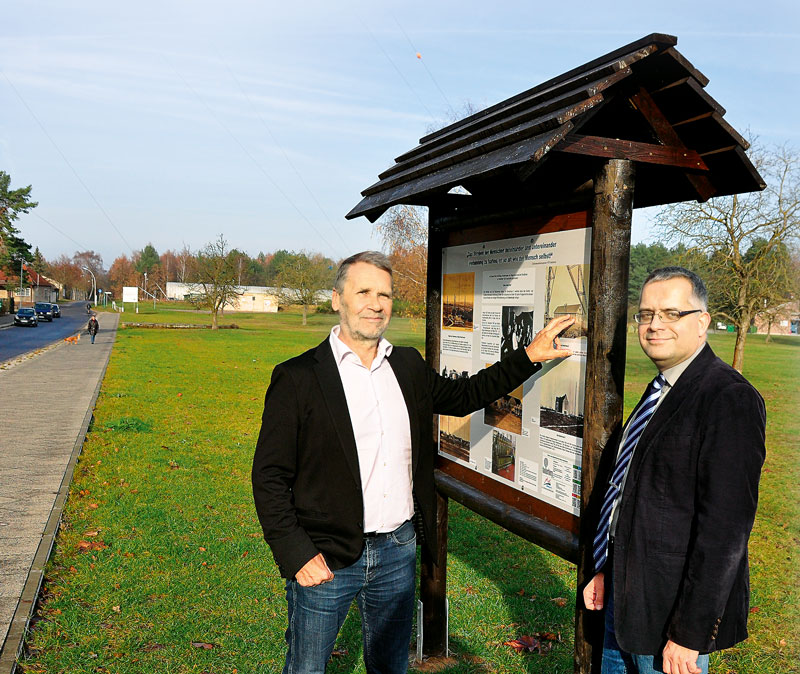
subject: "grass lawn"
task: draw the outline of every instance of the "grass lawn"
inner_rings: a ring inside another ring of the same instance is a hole
[[[239,331],[120,329],[84,450],[78,465],[55,553],[49,565],[41,614],[29,640],[24,672],[277,673],[282,667],[285,614],[284,587],[261,535],[252,504],[249,473],[265,392],[273,365],[319,343],[337,317],[312,315],[304,329],[299,314],[227,314],[220,323],[236,322]],[[451,645],[460,661],[446,672],[571,673],[572,620],[575,597],[574,566],[451,503],[449,580]],[[753,606],[750,641],[712,659],[712,671],[762,674],[797,671],[800,592],[798,566],[798,467],[800,339],[776,338],[767,346],[762,336],[748,338],[745,373],[768,400],[768,455],[757,522],[751,543]],[[331,673],[361,672],[359,615],[353,611],[345,624]],[[652,366],[633,341],[629,342],[625,408],[630,409],[653,374]],[[502,642],[522,635],[548,631],[562,636],[548,655],[518,655]],[[122,322],[211,322],[206,314],[145,309],[140,304],[140,315],[124,313]],[[423,347],[424,323],[395,318],[388,336],[394,343]],[[733,346],[732,335],[711,335],[710,342],[717,352],[729,361]]]

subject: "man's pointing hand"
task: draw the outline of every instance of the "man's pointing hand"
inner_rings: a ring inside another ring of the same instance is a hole
[[[557,358],[563,358],[572,355],[572,350],[560,347],[559,334],[572,325],[575,321],[575,317],[570,315],[565,315],[551,320],[544,328],[537,333],[533,340],[526,348],[526,352],[531,362],[541,362]]]

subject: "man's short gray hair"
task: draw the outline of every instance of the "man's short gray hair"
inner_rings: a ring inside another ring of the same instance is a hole
[[[338,269],[334,284],[335,290],[340,294],[343,292],[344,286],[349,268],[356,263],[363,262],[376,267],[388,273],[391,277],[393,273],[391,263],[388,257],[384,254],[378,251],[362,251],[351,256],[344,260],[340,265]]]
[[[669,280],[675,278],[684,278],[690,282],[692,286],[692,296],[700,307],[706,312],[708,308],[708,293],[705,285],[702,279],[695,273],[685,268],[677,266],[669,266],[652,271],[647,277],[642,285],[640,293],[640,302],[642,291],[647,284],[652,282]]]

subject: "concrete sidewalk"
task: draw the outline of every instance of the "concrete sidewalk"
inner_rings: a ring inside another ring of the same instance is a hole
[[[79,455],[116,334],[119,314],[99,313],[100,331],[93,346],[85,330],[76,344],[62,342],[31,358],[23,358],[7,370],[0,370],[0,384],[6,409],[13,413],[0,437],[0,674],[12,672],[40,586],[45,565],[51,550],[69,487],[75,462]]]

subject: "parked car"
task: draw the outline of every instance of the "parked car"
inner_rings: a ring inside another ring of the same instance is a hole
[[[38,327],[38,317],[34,309],[35,308],[26,307],[28,308],[20,308],[15,315],[14,324],[21,326],[27,326]]]
[[[53,312],[51,303],[43,302],[36,302],[34,306],[35,312],[37,316],[42,319],[47,320],[52,323],[53,319]]]
[[[61,311],[59,305],[54,303],[53,305],[52,303],[53,316],[59,318],[61,317]]]

